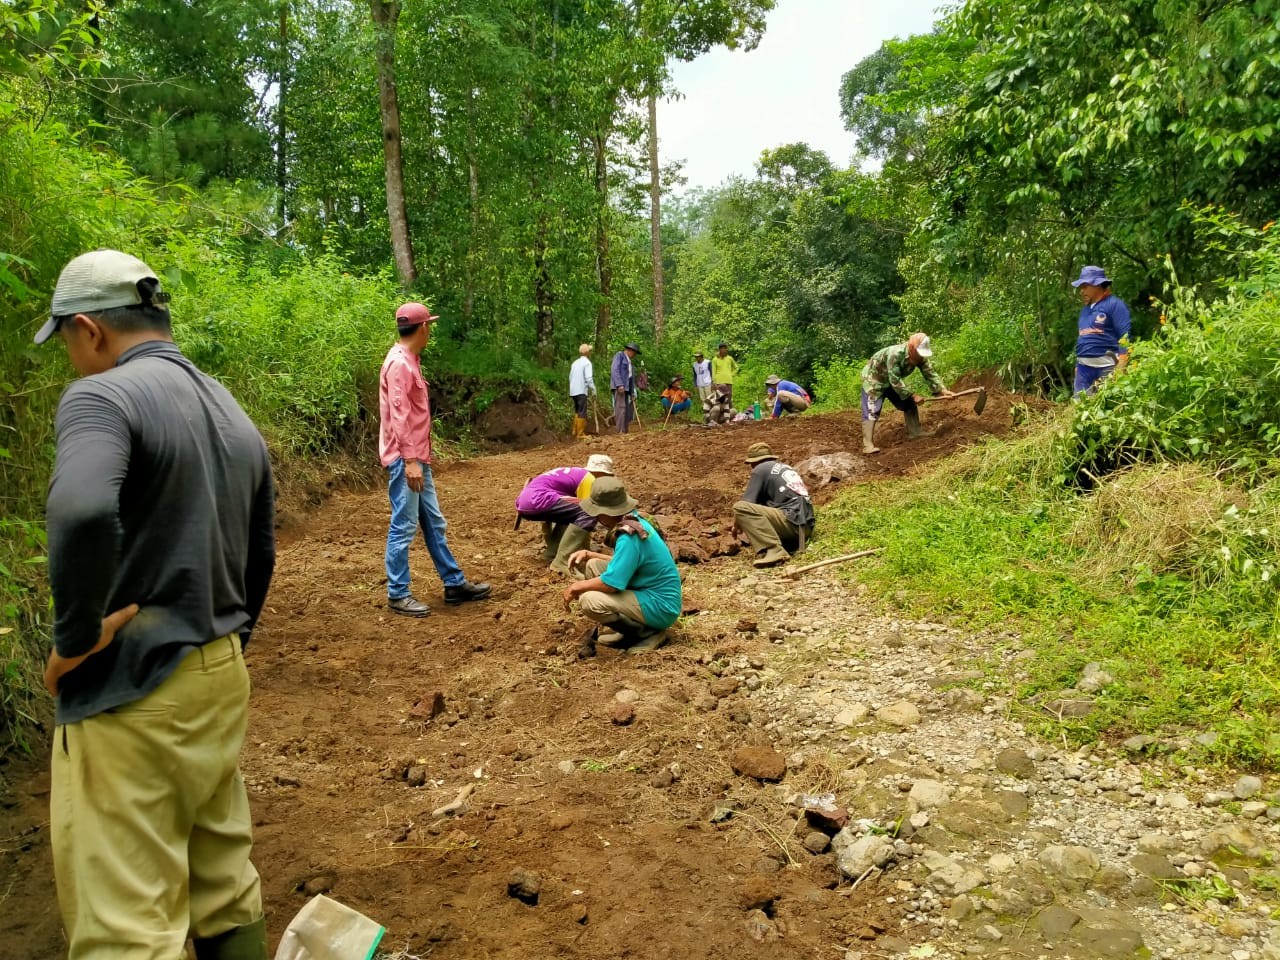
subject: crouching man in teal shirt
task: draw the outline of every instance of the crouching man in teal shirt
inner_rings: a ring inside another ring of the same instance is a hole
[[[586,550],[577,551],[569,559],[570,570],[587,575],[562,591],[566,610],[577,598],[581,612],[599,625],[584,637],[580,657],[593,655],[596,642],[624,648],[631,654],[657,649],[667,639],[667,630],[679,617],[682,607],[682,589],[679,573],[667,546],[650,523],[634,513],[638,502],[627,494],[621,480],[606,476],[595,480],[588,498],[580,503],[582,510],[598,519],[598,523],[616,536],[613,556]]]

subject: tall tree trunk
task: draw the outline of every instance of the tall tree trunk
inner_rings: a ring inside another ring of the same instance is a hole
[[[650,92],[648,99],[648,145],[650,180],[650,196],[651,204],[650,217],[653,279],[653,316],[655,341],[660,342],[664,335],[664,276],[661,231],[661,190],[657,125],[657,92]]]
[[[548,216],[544,213],[539,216],[533,251],[535,311],[535,359],[540,366],[549,367],[554,361],[554,313],[550,274],[546,262],[549,229]]]
[[[371,0],[371,11],[377,36],[376,47],[377,76],[384,143],[384,159],[390,238],[400,283],[406,288],[418,279],[408,222],[404,186],[401,144],[401,125],[394,66],[395,30],[401,7],[399,0]]]
[[[596,189],[596,264],[599,302],[597,314],[595,337],[595,349],[597,356],[606,356],[611,323],[612,289],[612,273],[610,257],[607,151],[607,129],[598,129],[593,137]]]
[[[279,229],[283,231],[286,223],[287,151],[286,101],[290,71],[288,44],[288,2],[280,4],[279,36],[278,99],[276,114],[276,158],[277,218]]]
[[[469,209],[470,216],[468,241],[464,263],[464,289],[463,316],[468,322],[472,318],[474,306],[475,284],[475,268],[476,252],[479,241],[479,213],[478,164],[476,152],[476,107],[474,90],[468,90],[467,166],[468,170]]]

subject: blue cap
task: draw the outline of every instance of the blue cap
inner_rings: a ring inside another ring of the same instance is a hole
[[[1077,280],[1073,281],[1071,285],[1076,288],[1084,284],[1088,284],[1099,286],[1112,283],[1106,276],[1104,271],[1100,266],[1088,265],[1082,268],[1080,276]]]

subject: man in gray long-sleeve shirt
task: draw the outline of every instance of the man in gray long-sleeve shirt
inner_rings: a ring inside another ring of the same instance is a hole
[[[59,899],[71,958],[175,959],[190,935],[200,960],[256,960],[267,956],[259,877],[249,859],[252,820],[237,763],[246,725],[249,684],[241,650],[262,609],[274,564],[273,491],[268,453],[261,436],[228,392],[185,358],[171,339],[167,296],[146,264],[118,251],[99,250],[78,257],[64,268],[54,292],[49,320],[35,338],[39,344],[58,332],[81,379],[69,386],[58,403],[56,462],[47,505],[50,580],[57,616],[45,683],[58,702],[52,765],[51,838]]]
[[[630,421],[634,418],[634,407],[636,383],[632,361],[641,351],[635,343],[629,343],[614,355],[611,365],[610,386],[614,402],[615,425],[618,433],[627,433]]]

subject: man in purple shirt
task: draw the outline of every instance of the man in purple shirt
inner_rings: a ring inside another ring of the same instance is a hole
[[[517,514],[516,529],[525,520],[541,521],[545,545],[544,559],[549,561],[551,571],[569,575],[568,557],[589,545],[592,531],[597,527],[596,519],[581,509],[581,502],[589,493],[594,480],[600,477],[615,475],[612,458],[604,454],[592,454],[583,468],[567,467],[554,468],[530,479],[517,497],[515,503]]]
[[[1123,370],[1128,361],[1128,346],[1126,341],[1130,330],[1130,315],[1126,304],[1111,292],[1111,281],[1100,266],[1088,265],[1083,267],[1079,278],[1071,283],[1077,289],[1084,304],[1078,318],[1077,360],[1074,383],[1074,395],[1095,393],[1098,382],[1116,371]]]

